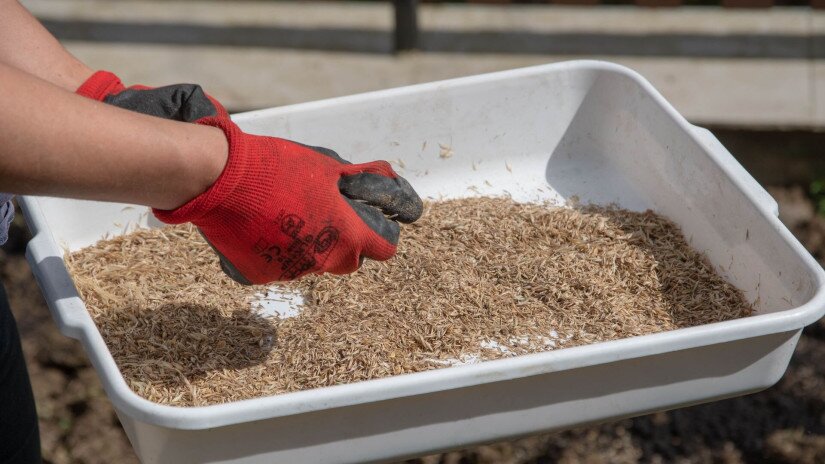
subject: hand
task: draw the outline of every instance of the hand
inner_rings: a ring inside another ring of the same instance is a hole
[[[163,209],[175,209],[208,189],[222,173],[228,157],[228,144],[224,132],[215,127],[164,119],[126,110],[75,95],[41,79],[33,79],[30,74],[0,62],[0,101],[4,102],[0,116],[0,189],[12,193],[140,204]]]
[[[76,90],[77,94],[125,109],[162,118],[186,122],[194,122],[199,119],[206,117],[228,118],[228,114],[223,106],[216,100],[204,92],[200,86],[195,84],[179,84],[155,88],[139,85],[126,88],[115,74],[105,71],[97,71]]]
[[[386,161],[377,161],[361,164],[349,164],[330,149],[307,146],[283,139],[246,134],[227,118],[211,118],[200,119],[198,123],[223,129],[229,145],[228,161],[222,174],[207,191],[175,210],[152,210],[157,218],[167,223],[193,222],[219,255],[222,269],[237,282],[246,285],[296,279],[306,274],[327,272],[341,274],[356,271],[363,257],[384,261],[395,254],[400,232],[399,222],[410,223],[422,216],[423,203],[407,181],[396,174]]]

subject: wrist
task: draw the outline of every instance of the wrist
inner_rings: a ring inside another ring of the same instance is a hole
[[[202,162],[193,164],[197,166],[197,171],[192,178],[196,181],[193,186],[196,193],[190,199],[206,191],[212,186],[222,173],[227,163],[228,157],[228,142],[224,132],[217,128],[213,127],[196,125],[195,128],[202,133],[200,140],[204,146],[200,149],[196,149],[196,152],[191,155]]]
[[[226,165],[228,157],[228,142],[223,132],[218,128],[185,123],[186,136],[180,139],[180,163],[182,175],[176,175],[168,182],[177,184],[178,188],[170,189],[170,195],[162,204],[152,205],[157,208],[167,210],[175,210],[208,190],[220,176]]]
[[[86,81],[96,73],[96,72],[81,62],[78,61],[66,69],[61,81],[58,85],[72,92],[74,92]]]

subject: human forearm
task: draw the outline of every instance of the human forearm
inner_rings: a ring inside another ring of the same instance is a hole
[[[16,0],[0,0],[0,63],[19,69],[72,92],[89,77],[93,71],[72,55]]]
[[[216,128],[165,120],[119,109],[74,95],[11,67],[0,64],[0,99],[3,103],[0,120],[0,191],[24,194],[37,194],[142,204],[163,209],[175,208],[208,188],[221,172],[226,160],[227,147],[224,135]]]

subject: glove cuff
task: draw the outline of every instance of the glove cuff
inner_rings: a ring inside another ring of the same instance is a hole
[[[198,224],[198,220],[223,203],[234,191],[245,174],[249,163],[249,155],[246,149],[246,136],[237,125],[227,118],[207,117],[198,120],[197,124],[216,127],[222,130],[226,136],[228,144],[228,159],[224,169],[212,186],[201,194],[174,210],[167,210],[153,209],[153,214],[161,221],[168,224],[178,224],[188,222]]]
[[[125,89],[120,79],[113,73],[106,71],[100,70],[91,75],[74,93],[94,100],[101,101],[108,95],[119,92]]]

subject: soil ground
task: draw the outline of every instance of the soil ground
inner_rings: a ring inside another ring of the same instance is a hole
[[[527,463],[723,463],[728,464],[758,462],[781,463],[825,463],[825,366],[818,363],[825,358],[825,322],[820,321],[805,329],[790,366],[782,380],[775,386],[763,392],[743,397],[601,425],[488,445],[409,461],[416,464]],[[45,463],[129,464],[138,461],[79,343],[58,333],[23,255],[27,235],[21,220],[13,229],[12,239],[0,252],[0,278],[6,286],[20,329],[38,407]],[[825,218],[816,215],[814,205],[801,187],[770,188],[779,202],[782,219],[821,262],[825,260]]]

